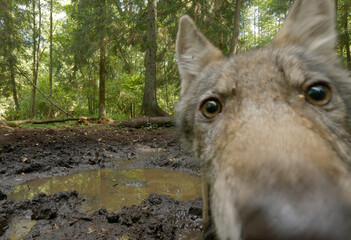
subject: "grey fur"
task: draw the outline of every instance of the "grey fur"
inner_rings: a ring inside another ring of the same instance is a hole
[[[218,239],[351,239],[351,117],[351,82],[350,73],[343,68],[335,50],[336,37],[334,4],[332,0],[296,0],[285,24],[277,35],[272,45],[260,50],[234,56],[225,57],[199,32],[190,18],[186,16],[180,20],[176,51],[182,83],[181,99],[177,106],[177,123],[187,145],[203,165],[204,181],[209,186],[212,217],[215,227]],[[307,89],[315,83],[322,83],[330,88],[332,96],[330,102],[322,106],[306,101]],[[201,112],[201,106],[206,99],[217,99],[223,106],[222,110],[215,118],[207,119]],[[257,223],[265,225],[261,231]],[[204,199],[206,207],[207,196],[205,192]]]

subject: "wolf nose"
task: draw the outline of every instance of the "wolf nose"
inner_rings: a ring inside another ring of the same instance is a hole
[[[279,199],[267,198],[245,206],[240,212],[242,223],[242,239],[245,240],[351,240],[351,206],[340,201],[333,200],[307,199],[295,202],[291,200],[285,201],[278,201]]]

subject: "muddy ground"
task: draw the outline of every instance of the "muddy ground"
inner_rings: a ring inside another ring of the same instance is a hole
[[[7,239],[4,233],[10,227],[10,223],[21,217],[31,220],[36,220],[35,224],[24,239],[199,239],[203,228],[201,216],[201,199],[186,201],[177,201],[168,196],[156,194],[152,194],[140,204],[122,208],[119,212],[110,212],[105,209],[100,209],[92,214],[82,213],[78,208],[86,199],[82,197],[75,191],[58,192],[52,195],[39,194],[31,200],[9,200],[8,196],[16,184],[20,184],[32,179],[66,175],[87,169],[150,168],[160,168],[177,170],[191,174],[199,174],[199,164],[191,159],[189,154],[185,152],[178,140],[178,136],[175,128],[142,128],[138,129],[117,127],[113,125],[90,125],[40,129],[16,128],[0,128],[0,239]]]

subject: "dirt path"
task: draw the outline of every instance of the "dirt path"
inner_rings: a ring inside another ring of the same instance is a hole
[[[158,168],[186,172],[192,175],[198,174],[199,168],[198,163],[192,161],[190,156],[180,146],[175,128],[146,129],[125,129],[107,125],[94,125],[94,126],[41,129],[18,129],[0,128],[0,239],[17,239],[22,237],[9,236],[9,232],[21,232],[12,229],[14,222],[23,224],[22,228],[31,229],[25,239],[196,239],[200,237],[202,229],[201,208],[201,199],[197,199],[184,202],[175,200],[171,197],[158,194],[152,194],[139,205],[125,207],[117,212],[110,212],[105,209],[100,209],[91,214],[82,212],[80,206],[87,200],[75,191],[66,191],[50,195],[40,194],[29,200],[10,201],[8,197],[15,185],[21,184],[33,179],[67,175],[89,169],[133,169]]]

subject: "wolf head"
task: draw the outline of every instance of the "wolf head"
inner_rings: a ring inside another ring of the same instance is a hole
[[[284,24],[271,45],[263,49],[249,53],[226,57],[203,36],[188,16],[181,17],[176,45],[176,53],[181,80],[181,97],[177,107],[177,123],[187,144],[197,158],[201,159],[205,180],[208,184],[211,218],[215,233],[219,239],[281,239],[351,239],[351,117],[351,79],[349,74],[342,66],[336,55],[335,47],[337,39],[334,0],[296,0]]]

